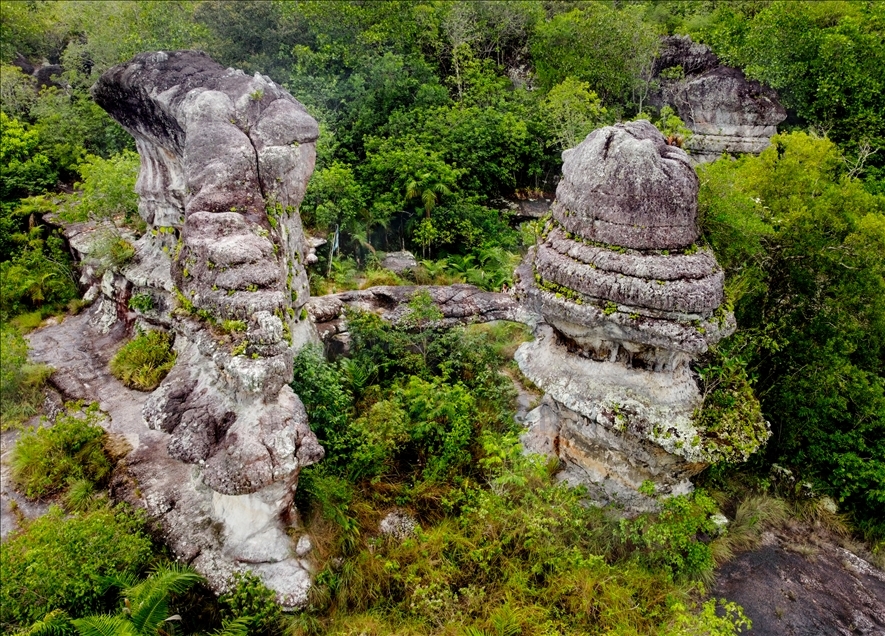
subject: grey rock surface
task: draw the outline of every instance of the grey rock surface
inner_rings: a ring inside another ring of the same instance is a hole
[[[349,349],[349,335],[344,313],[347,308],[370,312],[393,324],[400,324],[409,312],[408,304],[415,294],[424,291],[428,293],[443,316],[433,327],[450,328],[454,326],[503,320],[533,324],[538,317],[508,293],[487,292],[466,283],[447,286],[380,286],[310,298],[306,306],[328,351],[336,355],[345,354]]]
[[[856,635],[881,636],[885,633],[885,573],[863,558],[839,545],[845,539],[830,535],[820,527],[804,526],[792,521],[787,527],[763,534],[761,547],[740,554],[719,568],[711,588],[712,597],[724,597],[739,604],[752,622],[752,633],[762,636],[852,636]]]
[[[221,590],[232,571],[246,567],[260,575],[289,608],[304,602],[311,575],[293,555],[295,546],[286,532],[300,469],[323,458],[323,451],[308,426],[304,406],[289,386],[296,350],[318,337],[303,308],[310,294],[304,265],[311,251],[297,212],[314,166],[318,126],[299,102],[268,78],[222,67],[200,51],[144,53],[107,71],[92,88],[93,98],[135,137],[141,163],[136,189],[147,231],[141,238],[121,232],[106,222],[65,226],[72,249],[81,257],[88,300],[95,302],[78,337],[124,338],[136,329],[163,329],[173,332],[177,363],[156,390],[111,413],[115,422],[124,421],[134,450],[116,488],[119,497],[145,506],[176,555],[207,575],[214,590]],[[53,380],[63,393],[89,398],[97,388],[80,376],[81,371],[65,363]],[[101,246],[108,232],[132,245],[134,257],[124,266],[104,261]],[[81,354],[95,358],[108,349],[85,344]],[[102,371],[98,385],[120,386]],[[106,358],[83,365],[83,369],[105,368]]]
[[[679,148],[669,145],[657,129],[645,119],[594,130],[575,148],[564,153],[563,176],[557,188],[556,199],[551,207],[554,219],[565,229],[587,240],[633,249],[679,249],[690,245],[698,238],[697,215],[698,179],[686,153]]]
[[[724,309],[723,274],[710,250],[692,244],[697,237],[697,178],[684,150],[672,145],[648,122],[640,121],[594,130],[578,147],[564,154],[563,175],[542,240],[529,253],[516,271],[515,295],[525,314],[538,316],[534,341],[523,344],[515,354],[523,374],[547,394],[542,404],[523,418],[528,427],[522,441],[526,450],[558,457],[563,464],[562,479],[588,486],[593,498],[603,503],[615,501],[632,510],[650,509],[653,500],[637,492],[646,480],[653,483],[658,495],[680,494],[691,490],[690,478],[718,456],[694,421],[702,400],[691,363],[735,329],[734,317]]]
[[[406,250],[401,251],[387,253],[381,262],[382,268],[389,270],[397,274],[402,274],[415,269],[417,266],[417,261],[414,254]]]
[[[680,79],[660,79],[662,89],[652,99],[658,106],[670,104],[694,134],[685,145],[690,151],[692,160],[699,162],[713,161],[725,153],[730,154],[759,153],[768,146],[770,137],[777,133],[777,126],[787,115],[774,90],[747,78],[739,69],[723,66],[709,48],[702,44],[695,43],[687,36],[671,36],[664,39],[660,56],[656,64],[658,72],[667,68],[680,67],[685,75]]]
[[[419,527],[418,523],[413,516],[400,510],[393,510],[384,517],[379,524],[379,531],[381,535],[391,537],[399,541],[402,541],[414,535]]]

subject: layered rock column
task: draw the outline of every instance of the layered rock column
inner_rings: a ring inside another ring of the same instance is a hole
[[[176,333],[177,364],[144,406],[143,415],[148,427],[168,433],[168,453],[173,459],[194,466],[192,483],[180,485],[205,504],[217,527],[215,544],[200,547],[206,570],[226,570],[218,563],[245,564],[262,575],[287,606],[301,602],[310,579],[293,557],[285,531],[299,470],[324,455],[308,425],[304,406],[288,385],[296,350],[317,336],[304,307],[310,293],[304,265],[308,252],[298,212],[314,163],[318,125],[299,102],[268,78],[222,67],[200,51],[144,53],[107,71],[93,88],[93,98],[133,135],[142,161],[136,189],[140,197],[139,210],[149,230],[137,243],[135,270],[145,271],[135,282],[135,294],[149,295],[156,310],[148,318]],[[169,537],[174,549],[181,537]]]
[[[690,490],[688,478],[706,466],[710,458],[703,433],[693,422],[702,399],[690,364],[735,328],[733,316],[723,308],[723,274],[709,248],[698,247],[697,201],[698,179],[684,150],[667,144],[660,132],[645,120],[595,130],[576,148],[564,153],[563,173],[542,242],[532,249],[517,271],[516,295],[543,318],[536,328],[536,340],[522,345],[515,356],[523,373],[548,395],[540,407],[529,414],[530,427],[524,441],[528,449],[560,457],[567,480],[588,485],[598,500],[616,499],[638,509],[651,503],[637,492],[646,480],[653,482],[658,493],[673,494]]]

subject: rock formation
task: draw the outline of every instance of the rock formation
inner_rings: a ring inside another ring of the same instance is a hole
[[[527,417],[531,426],[524,440],[528,449],[557,456],[565,463],[564,476],[570,481],[591,485],[597,500],[616,498],[640,509],[650,503],[636,492],[648,479],[661,494],[681,493],[691,488],[688,478],[706,466],[715,453],[692,419],[702,400],[690,363],[735,329],[734,318],[723,306],[723,274],[709,248],[698,247],[697,202],[698,179],[684,150],[667,144],[660,132],[646,120],[597,129],[574,149],[564,153],[563,175],[542,242],[531,250],[517,271],[516,295],[543,318],[536,328],[536,340],[522,345],[515,356],[523,373],[547,394],[543,403]]]
[[[713,161],[724,153],[759,153],[768,146],[770,137],[777,132],[776,126],[786,118],[786,111],[779,102],[775,91],[755,81],[748,80],[739,69],[722,66],[716,56],[705,45],[692,42],[688,36],[672,36],[665,39],[656,66],[661,89],[652,101],[658,106],[671,105],[694,133],[687,143],[692,159],[698,162]]]
[[[135,244],[135,260],[118,275],[124,280],[102,284],[105,323],[128,316],[128,298],[139,297],[137,325],[143,328],[165,328],[175,333],[176,365],[141,411],[148,427],[166,434],[169,462],[192,465],[189,482],[181,484],[178,499],[203,500],[215,525],[215,543],[185,550],[174,537],[169,541],[181,557],[204,559],[205,569],[228,570],[248,564],[291,606],[304,601],[308,576],[292,555],[285,529],[300,468],[321,459],[324,453],[309,428],[304,407],[288,385],[296,350],[317,336],[304,308],[309,292],[304,264],[309,252],[297,211],[314,166],[318,127],[302,105],[267,77],[226,69],[198,51],[145,53],[107,71],[93,88],[93,98],[133,135],[142,162],[136,187],[140,213],[149,229]],[[147,509],[163,523],[169,508],[148,503]],[[181,521],[177,532],[188,532]]]

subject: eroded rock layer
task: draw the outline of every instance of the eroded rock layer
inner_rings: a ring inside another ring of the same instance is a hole
[[[759,153],[769,145],[769,140],[777,131],[777,126],[787,115],[774,90],[755,81],[747,79],[741,70],[722,65],[707,46],[693,42],[688,36],[672,36],[664,39],[661,52],[656,64],[661,86],[660,93],[652,98],[661,106],[671,104],[694,134],[686,144],[695,162],[714,161],[723,154]]]
[[[200,51],[145,53],[107,71],[93,87],[93,98],[135,137],[141,163],[136,189],[148,232],[135,243],[135,261],[121,272],[127,296],[139,297],[137,323],[145,328],[165,328],[175,333],[176,365],[143,406],[142,414],[149,428],[166,433],[166,449],[172,460],[192,465],[194,477],[181,484],[196,499],[218,525],[214,545],[196,546],[205,562],[249,563],[256,572],[276,571],[267,581],[287,605],[305,597],[306,573],[291,556],[285,531],[300,468],[321,459],[324,453],[309,428],[304,407],[288,385],[296,350],[317,336],[304,307],[310,293],[304,263],[310,253],[297,212],[314,166],[318,126],[301,104],[268,78],[222,67]],[[158,506],[147,506],[161,520],[173,518]],[[186,526],[179,510],[173,526],[183,532]],[[287,567],[303,575],[285,576]],[[183,543],[174,537],[169,542],[174,547]]]
[[[564,462],[566,479],[592,485],[600,499],[614,498],[640,508],[644,499],[636,492],[646,479],[652,481],[663,494],[690,490],[689,477],[704,467],[711,457],[693,420],[702,400],[690,363],[735,329],[734,317],[724,309],[723,274],[710,250],[698,246],[697,203],[698,180],[684,150],[668,145],[662,134],[645,120],[595,130],[578,147],[564,154],[563,176],[542,241],[530,252],[517,271],[517,296],[542,317],[533,342],[524,344],[515,355],[524,374],[547,393],[547,400],[528,420],[533,423],[524,441],[528,448],[556,455]]]

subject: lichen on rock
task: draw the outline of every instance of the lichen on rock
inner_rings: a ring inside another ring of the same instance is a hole
[[[517,271],[516,295],[542,318],[536,329],[536,340],[522,345],[515,356],[523,373],[548,395],[543,415],[535,414],[525,439],[526,447],[557,455],[565,464],[564,478],[592,486],[598,499],[616,499],[637,509],[651,504],[638,491],[643,482],[651,480],[660,494],[676,494],[690,489],[689,477],[724,454],[712,435],[708,436],[699,416],[703,402],[693,364],[715,344],[735,330],[734,318],[724,305],[723,274],[711,250],[698,246],[697,202],[698,180],[684,150],[669,144],[651,123],[642,120],[595,130],[576,148],[564,154],[563,176],[542,241],[531,250]],[[768,437],[767,429],[757,413],[741,447],[742,459]],[[739,442],[730,428],[727,444]]]
[[[308,426],[304,406],[288,385],[296,350],[317,338],[313,325],[302,317],[310,293],[304,265],[309,253],[298,212],[314,163],[318,125],[299,102],[267,77],[222,67],[203,53],[194,51],[144,53],[105,72],[91,91],[97,103],[133,135],[142,162],[136,186],[140,213],[149,230],[137,243],[133,271],[142,263],[150,266],[132,285],[132,292],[152,297],[152,304],[166,309],[161,315],[138,314],[176,333],[177,364],[144,405],[143,416],[149,428],[168,434],[167,451],[172,460],[192,465],[196,476],[182,484],[220,526],[214,543],[199,546],[202,563],[231,562],[222,571],[247,563],[258,573],[274,571],[265,578],[286,605],[305,597],[305,589],[286,589],[287,582],[303,587],[310,577],[289,553],[285,527],[300,469],[323,458],[323,451]],[[218,327],[229,323],[245,326],[235,340]],[[302,574],[286,576],[286,567]],[[172,530],[182,532],[180,518]]]

